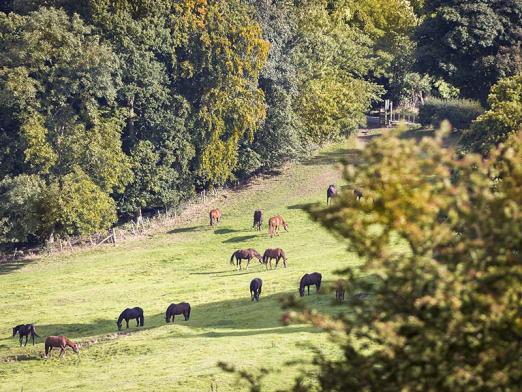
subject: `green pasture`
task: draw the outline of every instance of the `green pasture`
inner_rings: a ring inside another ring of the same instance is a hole
[[[215,200],[211,205],[223,209],[223,221],[216,229],[208,227],[208,206],[203,206],[189,225],[171,228],[148,238],[69,255],[43,257],[34,261],[0,265],[0,298],[1,320],[0,351],[0,391],[118,390],[167,391],[238,391],[247,388],[234,376],[223,372],[215,365],[219,360],[253,372],[262,367],[275,370],[263,382],[266,390],[288,387],[298,372],[299,367],[285,364],[290,361],[312,359],[311,348],[316,347],[333,356],[339,355],[325,333],[305,325],[282,326],[279,321],[282,313],[278,299],[286,293],[297,293],[299,279],[305,272],[322,272],[325,290],[319,296],[314,294],[301,300],[307,305],[332,314],[349,310],[347,305],[333,305],[334,294],[326,290],[336,278],[334,271],[360,262],[346,250],[346,246],[310,220],[302,209],[302,204],[325,201],[326,187],[331,183],[341,184],[341,171],[333,165],[339,158],[356,159],[357,152],[352,141],[330,147],[309,161],[290,166],[271,176],[256,179],[252,183]],[[237,272],[228,262],[233,251],[251,246],[262,253],[266,247],[283,247],[289,259],[289,268],[267,271],[256,260],[248,271]],[[83,344],[80,357],[68,351],[64,359],[43,359],[43,338],[49,335],[65,335]],[[136,328],[133,321],[129,330],[118,334],[115,322],[122,308],[141,306],[145,313],[145,328]],[[10,336],[11,327],[20,323],[34,323],[40,338],[35,346],[18,347],[18,340]],[[169,303],[187,301],[192,305],[191,319],[187,323],[178,316],[174,324],[166,324],[162,318]],[[267,236],[266,217],[281,213],[289,223],[289,232],[272,239]],[[264,282],[260,303],[250,302],[249,281],[259,276]],[[251,230],[253,210],[262,207],[266,224],[261,232]]]

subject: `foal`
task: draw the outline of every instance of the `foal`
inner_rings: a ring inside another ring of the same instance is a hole
[[[214,226],[214,225],[219,223],[221,219],[222,214],[220,210],[221,209],[212,209],[209,214],[210,222],[210,226]]]
[[[67,346],[71,347],[75,353],[79,354],[79,348],[77,343],[75,343],[64,336],[48,336],[45,341],[45,357],[46,359],[54,347],[61,348],[60,355],[61,358],[64,354],[65,356],[65,351]]]
[[[35,337],[39,337],[40,336],[36,334],[35,328],[33,324],[21,324],[13,328],[13,336],[14,338],[17,333],[19,334],[19,338],[20,346],[22,346],[23,341],[23,337],[25,337],[26,338],[24,346],[26,346],[29,336],[33,337],[32,338],[33,346],[35,343]]]
[[[250,286],[251,300],[254,301],[254,300],[258,303],[262,288],[262,281],[260,278],[256,278],[251,281]]]

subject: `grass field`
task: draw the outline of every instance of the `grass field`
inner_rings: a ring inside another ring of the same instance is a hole
[[[223,221],[217,229],[208,228],[208,208],[204,205],[188,226],[176,227],[148,238],[75,254],[45,257],[31,262],[12,265],[0,264],[0,298],[1,320],[0,349],[0,391],[118,390],[219,391],[238,391],[247,388],[234,375],[226,374],[216,367],[217,361],[224,361],[254,372],[261,366],[276,370],[262,382],[267,391],[289,386],[298,372],[295,366],[285,366],[285,362],[299,359],[308,360],[313,356],[309,348],[316,346],[333,356],[338,354],[324,333],[305,325],[282,326],[279,321],[282,313],[278,299],[286,293],[297,293],[299,279],[306,272],[321,271],[326,286],[336,279],[335,270],[359,263],[356,257],[346,252],[346,247],[309,219],[300,206],[310,202],[325,202],[325,191],[329,183],[340,183],[340,170],[332,165],[340,158],[356,158],[353,141],[329,147],[310,161],[287,167],[277,176],[256,179],[251,184],[214,201],[211,205],[223,209]],[[234,249],[253,247],[262,253],[266,247],[283,247],[289,258],[289,268],[267,271],[256,261],[248,271],[237,272],[228,262]],[[44,336],[63,334],[83,344],[80,357],[68,351],[65,358],[42,359]],[[270,240],[265,226],[261,233],[251,230],[253,210],[263,208],[265,218],[281,213],[289,223],[289,232]],[[145,311],[145,327],[137,329],[133,321],[131,329],[118,334],[115,322],[122,308],[139,305]],[[40,338],[35,346],[18,347],[18,340],[10,336],[11,327],[21,323],[35,323]],[[188,301],[192,306],[191,320],[185,323],[178,315],[175,324],[166,324],[162,318],[169,303]],[[332,304],[334,295],[328,292],[318,295],[302,298],[307,305],[329,313],[348,311],[347,305],[340,307]],[[249,283],[254,276],[263,279],[263,292],[259,303],[250,302]]]

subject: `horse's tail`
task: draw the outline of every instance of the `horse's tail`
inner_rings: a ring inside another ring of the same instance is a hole
[[[189,303],[188,307],[187,316],[187,320],[191,319],[190,318],[191,308]]]
[[[39,338],[40,337],[36,332],[34,325],[32,328],[32,335]]]
[[[234,252],[231,257],[230,260],[230,264],[233,265],[234,265],[234,257],[236,256],[236,252]]]
[[[140,318],[140,326],[144,326],[144,315],[142,311]]]
[[[212,226],[213,224],[212,210],[211,212],[210,210],[209,217],[210,221],[209,225]]]

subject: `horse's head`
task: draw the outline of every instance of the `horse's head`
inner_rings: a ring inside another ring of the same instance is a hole
[[[284,226],[285,231],[288,231],[288,225],[285,221],[285,223],[283,223],[283,228]]]
[[[79,345],[75,343],[73,344],[71,345],[73,346],[71,346],[73,350],[75,353],[79,354],[80,350],[79,349]]]
[[[305,291],[305,290],[304,286],[303,286],[299,288],[299,293],[301,297],[304,297]]]
[[[170,323],[170,317],[168,317],[168,311],[165,315],[164,320],[165,318],[166,323]]]
[[[119,319],[116,323],[118,328],[118,331],[121,331],[122,325],[121,319],[120,321]]]

